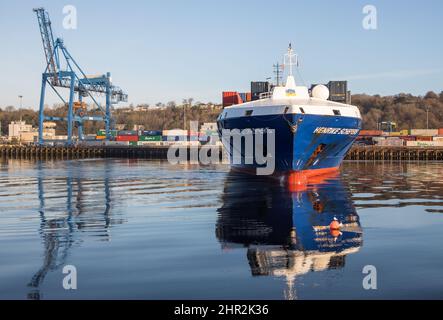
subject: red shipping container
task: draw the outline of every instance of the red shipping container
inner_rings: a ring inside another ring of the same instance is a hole
[[[438,129],[438,135],[441,136],[443,135],[443,128],[439,128],[441,129]]]
[[[237,92],[229,91],[227,92],[223,92],[222,94],[223,98],[222,105],[223,103],[223,107],[231,106],[231,105],[243,103],[242,99],[241,99],[239,94]]]
[[[433,141],[433,137],[431,136],[417,136],[416,139],[416,141]]]
[[[138,140],[138,136],[132,136],[127,135],[123,136],[116,136],[116,141],[133,141],[137,142]]]
[[[416,141],[416,137],[414,136],[400,136],[399,138],[405,141]]]

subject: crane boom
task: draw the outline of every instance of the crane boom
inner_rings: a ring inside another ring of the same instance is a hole
[[[57,72],[59,71],[58,55],[55,49],[56,48],[52,31],[51,22],[48,14],[44,8],[36,8],[32,10],[36,13],[38,20],[43,46],[46,58],[47,66],[47,72],[53,74],[52,83],[54,86],[59,84]]]

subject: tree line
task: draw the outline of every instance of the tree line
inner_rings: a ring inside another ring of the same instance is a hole
[[[431,91],[424,96],[414,96],[410,94],[400,94],[392,96],[388,96],[357,94],[352,96],[352,104],[358,106],[362,115],[363,125],[363,129],[377,129],[377,123],[384,121],[392,121],[397,123],[397,130],[410,129],[426,129],[428,119],[429,128],[443,128],[443,90],[439,95]]]
[[[397,122],[398,130],[418,128],[426,128],[428,120],[429,128],[443,128],[443,90],[439,95],[431,91],[423,96],[416,96],[409,94],[400,94],[392,96],[387,96],[360,94],[352,95],[352,104],[358,106],[362,115],[364,129],[376,129],[379,122],[386,121]],[[112,112],[113,116],[113,127],[117,124],[124,124],[127,130],[133,129],[134,125],[141,125],[150,130],[157,130],[183,128],[186,121],[186,128],[189,129],[189,121],[208,122],[215,122],[222,106],[210,103],[206,104],[198,102],[193,103],[193,98],[183,100],[180,105],[172,101],[165,104],[161,103],[151,106],[145,104],[133,106],[114,108]],[[22,120],[38,128],[38,111],[31,109],[17,109],[12,106],[8,106],[0,109],[1,135],[8,135],[8,124],[12,121]],[[45,114],[55,116],[64,116],[67,111],[67,106],[58,104],[46,109]],[[99,129],[104,128],[104,123],[87,121],[84,125],[84,133],[94,133]],[[57,134],[62,135],[66,134],[66,123],[62,122],[57,125]],[[91,110],[88,114],[100,114],[99,110]]]

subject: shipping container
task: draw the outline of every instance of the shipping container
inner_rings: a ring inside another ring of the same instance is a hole
[[[259,99],[260,98],[260,94],[265,93],[270,91],[270,83],[266,81],[261,81],[259,82],[251,82],[251,100],[254,101]]]
[[[361,136],[380,136],[382,135],[382,131],[378,130],[361,130],[359,134]]]
[[[159,146],[163,143],[160,141],[138,141],[137,145],[140,146]]]
[[[433,137],[431,136],[416,136],[416,141],[432,141],[433,139]]]
[[[347,81],[330,81],[327,85],[330,94],[329,96],[329,100],[337,102],[346,103],[347,99],[348,92],[347,85]]]
[[[147,130],[143,131],[141,135],[144,136],[160,136],[162,135],[162,131],[160,130]]]
[[[435,136],[434,138],[433,136],[433,141],[443,141],[443,136]]]
[[[187,136],[189,132],[187,131],[189,130],[175,129],[173,130],[163,130],[162,135],[165,136]]]
[[[394,137],[389,137],[389,138],[382,140],[381,139],[378,143],[378,145],[383,146],[403,146],[404,144],[404,140]]]
[[[105,141],[105,146],[127,146],[129,145],[129,141]]]
[[[116,141],[138,141],[138,137],[137,135],[133,136],[135,135],[119,135],[116,137]]]
[[[443,141],[406,141],[406,145],[410,147],[443,147]]]
[[[251,97],[251,93],[249,92],[245,92],[243,93],[239,93],[239,95],[243,103],[246,102],[250,102],[252,98]]]
[[[186,143],[189,141],[162,141],[162,145],[165,146],[180,145],[184,146],[188,144]]]
[[[162,136],[160,135],[156,135],[158,136],[139,136],[139,141],[162,141]]]
[[[222,93],[222,103],[223,107],[228,107],[232,105],[239,104],[243,103],[243,101],[238,93],[233,91],[230,91],[226,92],[226,91]]]
[[[106,131],[103,129],[101,129],[97,131],[97,136],[104,136],[106,135]],[[119,131],[115,130],[110,130],[110,135],[115,137],[116,135],[117,137],[117,132]]]
[[[96,138],[96,140],[102,140],[106,139],[106,136],[104,135],[97,135]]]
[[[404,146],[405,142],[406,141],[400,140],[391,141],[387,140],[378,144],[380,146],[394,146],[399,147]]]
[[[188,136],[179,135],[175,136],[171,135],[165,136],[165,134],[162,138],[163,141],[188,141]]]
[[[410,131],[410,135],[419,136],[437,136],[438,134],[438,129],[411,129]]]
[[[103,141],[79,141],[78,145],[83,146],[90,146],[88,147],[95,146],[93,147],[97,146],[101,146],[105,145],[105,142]]]
[[[438,129],[438,134],[439,136],[443,136],[443,128],[439,128],[441,129]]]
[[[373,143],[374,144],[378,144],[383,143],[384,139],[385,140],[387,139],[384,137],[373,137],[371,138]]]
[[[133,130],[121,130],[123,131],[118,131],[117,137],[118,136],[138,136],[138,132]]]
[[[389,132],[389,136],[396,136],[397,137],[401,135],[401,133],[399,132]]]
[[[405,136],[402,136],[399,138],[405,141],[416,141],[416,137],[415,136],[403,135]]]
[[[409,130],[401,130],[400,133],[401,136],[408,136],[409,134]]]
[[[138,146],[138,141],[129,141],[129,146]]]

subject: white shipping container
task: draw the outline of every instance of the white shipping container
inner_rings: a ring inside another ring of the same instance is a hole
[[[402,146],[404,145],[404,141],[401,139],[387,139],[383,141],[379,141],[377,145],[382,146]]]
[[[443,141],[407,141],[406,144],[407,146],[414,147],[443,147]]]
[[[443,136],[435,136],[434,138],[433,136],[433,141],[443,141]]]
[[[105,145],[108,146],[129,146],[129,141],[105,141]]]
[[[163,141],[162,144],[164,146],[199,146],[200,144],[200,142],[198,141]]]
[[[163,143],[160,141],[138,141],[137,145],[140,146],[159,146]]]
[[[188,130],[175,129],[173,130],[163,130],[162,133],[163,136],[187,136],[188,134]]]

